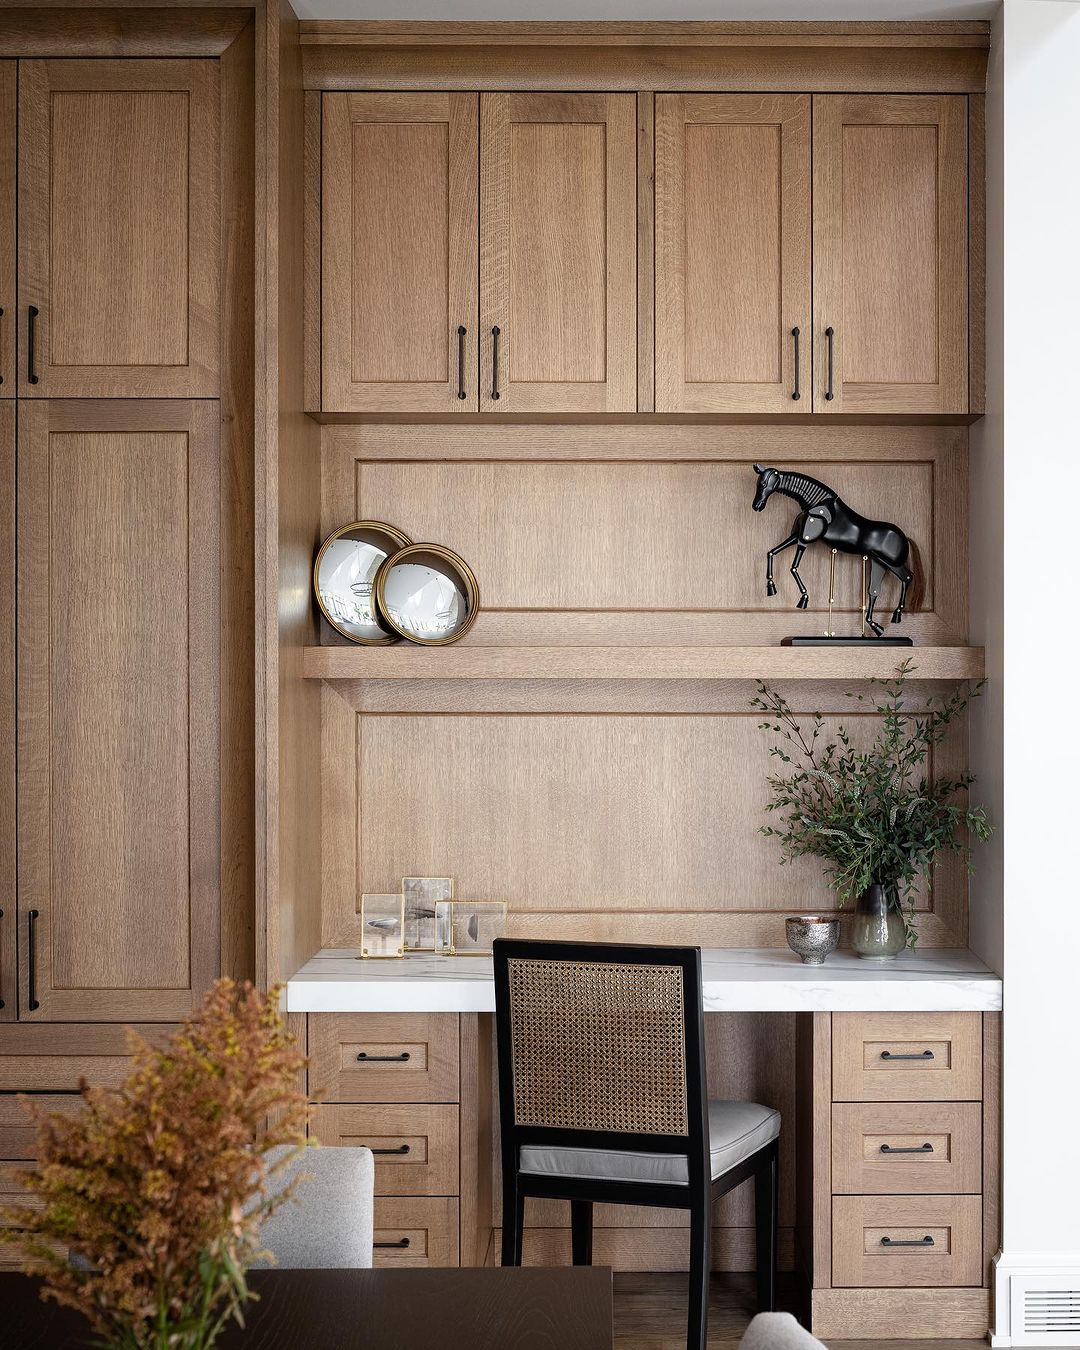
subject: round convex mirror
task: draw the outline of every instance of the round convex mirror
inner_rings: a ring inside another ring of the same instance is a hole
[[[447,645],[462,637],[474,623],[479,609],[479,589],[473,573],[464,560],[451,550],[433,544],[414,544],[401,550],[380,567],[375,584],[377,611],[382,622],[397,634],[413,642],[426,645]]]
[[[357,521],[341,528],[328,537],[320,549],[314,567],[315,593],[320,610],[334,629],[354,642],[370,645],[399,641],[399,634],[388,630],[380,621],[376,610],[373,590],[376,574],[385,561],[411,542],[400,530],[381,521]]]

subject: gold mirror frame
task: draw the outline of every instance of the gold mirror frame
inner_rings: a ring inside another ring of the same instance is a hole
[[[403,635],[394,630],[389,631],[381,638],[366,638],[350,632],[339,624],[327,611],[323,603],[319,585],[319,568],[326,551],[336,541],[351,532],[363,529],[375,534],[382,534],[388,543],[395,546],[386,550],[387,555],[379,570],[400,550],[411,545],[413,541],[400,530],[384,521],[370,520],[352,521],[334,531],[321,544],[312,569],[312,585],[317,605],[324,618],[333,629],[351,642],[360,645],[388,645],[398,642]],[[386,627],[375,598],[375,590],[373,581],[372,594],[372,608],[375,624]]]
[[[461,639],[473,626],[480,609],[480,592],[474,573],[465,561],[452,550],[440,545],[425,543],[413,543],[404,547],[395,554],[386,558],[377,571],[374,583],[375,604],[378,620],[398,636],[418,645],[448,645]],[[386,580],[392,566],[415,556],[427,554],[441,560],[457,573],[457,579],[464,593],[468,612],[462,626],[446,636],[429,638],[419,637],[398,626],[389,616],[386,610],[385,595]]]

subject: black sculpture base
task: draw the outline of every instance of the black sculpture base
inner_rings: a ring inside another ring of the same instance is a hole
[[[912,639],[907,637],[881,636],[795,636],[782,639],[780,646],[867,646],[890,647],[910,647],[914,645]]]

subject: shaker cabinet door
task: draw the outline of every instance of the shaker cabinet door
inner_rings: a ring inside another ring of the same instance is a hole
[[[17,86],[17,62],[13,60],[0,61],[0,398],[14,398],[16,394],[15,375],[16,264]]]
[[[632,94],[500,93],[481,94],[481,236],[480,411],[509,413],[636,412],[636,96]]]
[[[0,1022],[14,1020],[17,1015],[17,1001],[16,825],[15,645],[15,400],[0,399]]]
[[[323,95],[322,226],[322,409],[337,412],[475,412],[477,408],[477,95],[472,93],[328,93]]]
[[[219,970],[218,486],[218,405],[212,401],[33,401],[18,403],[18,639],[17,643],[19,1018],[42,1021],[175,1021],[185,1016]]]
[[[214,397],[218,391],[219,301],[218,268],[219,215],[218,70],[213,60],[32,60],[19,63],[19,200],[18,391],[23,397]]]
[[[810,382],[811,331],[810,96],[793,94],[660,94],[655,103],[655,393],[657,413],[808,413],[813,409]]]
[[[962,96],[814,95],[813,124],[815,411],[839,413],[964,413],[968,404],[967,166],[966,98]]]

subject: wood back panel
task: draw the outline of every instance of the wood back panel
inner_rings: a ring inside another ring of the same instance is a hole
[[[22,408],[18,454],[19,604],[27,619],[19,631],[19,910],[24,928],[31,908],[39,912],[35,947],[39,1011],[22,1006],[21,1015],[42,1020],[178,1020],[217,972],[219,889],[218,800],[218,471],[217,404],[210,402],[27,401]]]
[[[637,186],[636,98],[630,94],[491,94],[481,95],[481,411],[512,413],[555,411],[632,412],[636,410],[636,314]],[[494,332],[498,328],[498,390],[494,378]]]
[[[20,370],[19,393],[39,397],[212,397],[219,391],[219,83],[217,61],[22,61],[20,75],[20,333],[26,342],[24,302],[40,310],[35,327],[37,384]]]
[[[700,95],[658,94],[655,119],[656,223],[656,410],[663,412],[757,412],[810,413],[812,406],[810,383],[810,97],[805,95]],[[792,329],[800,328],[800,369],[796,378]],[[798,382],[800,398],[792,399]]]
[[[0,401],[0,882],[4,896],[0,906],[0,1022],[14,1021],[17,1015],[17,917],[15,899],[17,892],[16,814],[16,696],[15,671],[16,596],[15,553],[16,525],[15,438],[15,402],[9,398]]]
[[[17,62],[4,60],[0,65],[0,395],[13,398],[16,393],[15,360],[16,272],[17,86]]]

